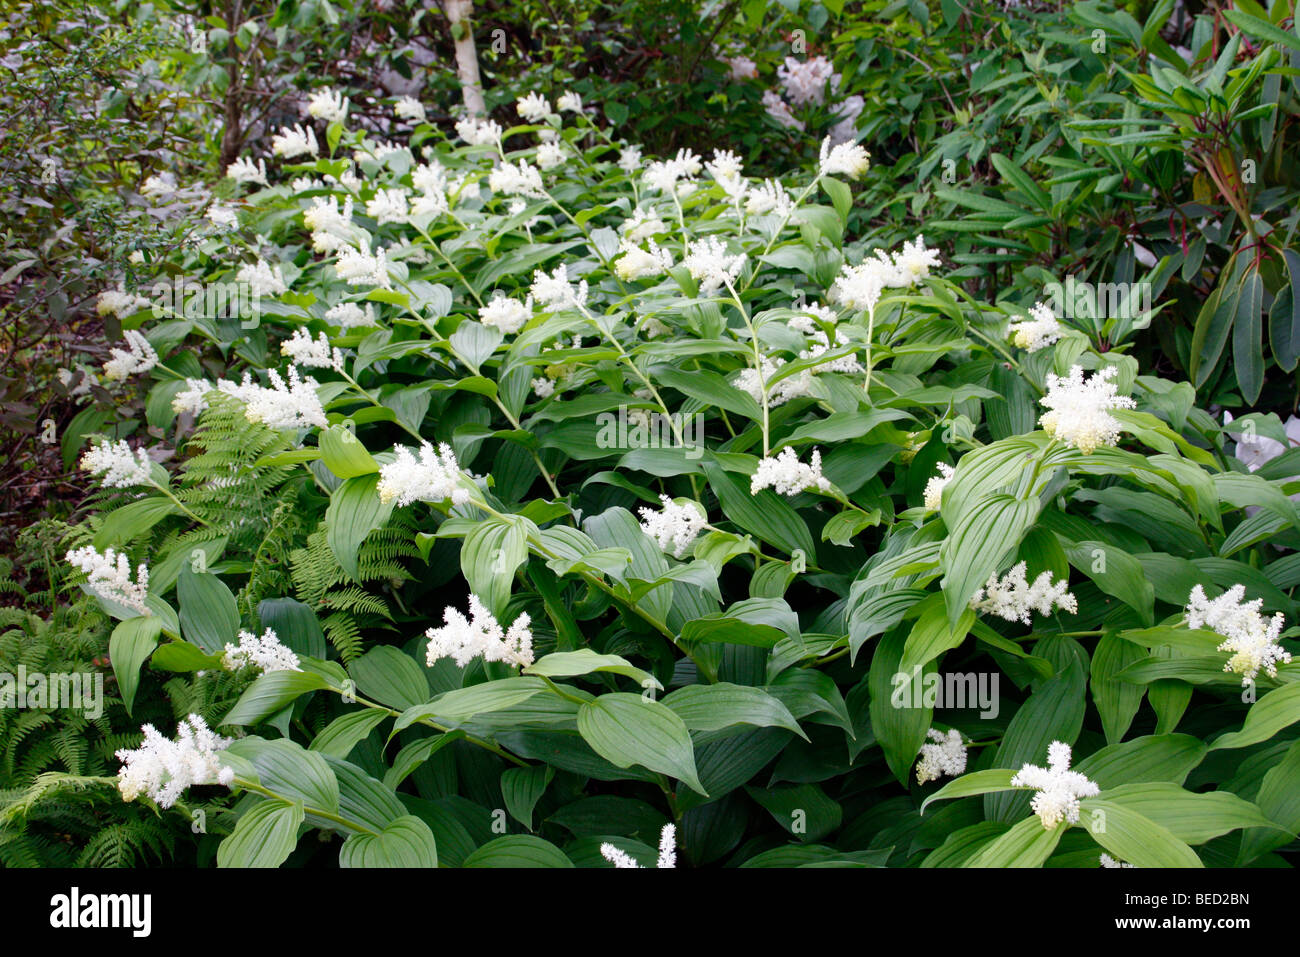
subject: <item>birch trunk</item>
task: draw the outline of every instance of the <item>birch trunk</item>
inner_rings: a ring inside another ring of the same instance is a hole
[[[472,0],[446,0],[445,10],[451,26],[458,75],[462,88],[464,104],[468,112],[474,116],[484,116],[486,112],[472,27]]]

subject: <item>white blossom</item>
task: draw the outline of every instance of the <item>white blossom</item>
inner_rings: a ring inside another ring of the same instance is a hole
[[[633,175],[640,169],[642,160],[642,148],[638,145],[628,145],[621,148],[618,167],[629,176]]]
[[[101,483],[104,488],[125,488],[149,484],[152,468],[152,462],[143,448],[133,451],[124,439],[114,443],[106,441],[99,443],[83,454],[80,460],[80,468],[102,478]]]
[[[567,275],[567,266],[561,263],[550,276],[540,270],[535,271],[530,291],[532,298],[544,306],[554,308],[571,308],[578,309],[584,307],[587,299],[588,289],[587,281],[583,280],[576,285],[569,282]]]
[[[533,315],[533,305],[531,300],[522,303],[517,300],[498,293],[478,311],[479,320],[485,325],[497,328],[506,334],[518,333]]]
[[[343,122],[347,116],[349,101],[342,93],[326,87],[314,92],[310,98],[308,108],[308,114],[313,117],[323,119],[328,123]]]
[[[1078,824],[1080,815],[1080,798],[1095,796],[1101,792],[1097,785],[1082,774],[1069,770],[1072,750],[1068,744],[1054,740],[1048,747],[1048,769],[1026,763],[1011,780],[1011,786],[1035,788],[1038,792],[1031,801],[1031,807],[1038,816],[1044,828],[1053,828],[1065,820],[1072,824]]]
[[[261,637],[249,632],[241,630],[238,635],[238,645],[227,643],[224,648],[223,666],[226,670],[235,671],[251,666],[265,673],[277,671],[301,671],[299,658],[294,652],[279,641],[277,633],[268,627]]]
[[[136,568],[133,580],[129,558],[125,553],[108,548],[101,554],[91,545],[66,552],[65,561],[88,575],[87,587],[98,597],[124,606],[145,615],[152,614],[147,605],[149,572],[146,565],[140,563]]]
[[[526,667],[533,663],[532,635],[529,629],[530,618],[527,613],[522,613],[504,633],[502,626],[472,593],[469,597],[470,621],[454,607],[446,607],[444,614],[444,627],[430,628],[425,632],[428,639],[426,662],[430,667],[439,659],[451,657],[462,668],[474,658],[481,656],[486,662],[498,661]]]
[[[1001,579],[994,573],[983,587],[976,590],[968,605],[976,611],[994,614],[1008,621],[1019,621],[1025,624],[1032,624],[1032,610],[1043,616],[1050,615],[1054,607],[1077,614],[1077,600],[1069,591],[1068,578],[1053,583],[1051,570],[1044,571],[1030,584],[1027,580],[1027,563],[1021,560]]]
[[[296,364],[309,368],[330,368],[336,371],[343,371],[343,352],[337,348],[332,349],[327,335],[322,331],[314,340],[309,331],[303,328],[297,328],[291,338],[281,343],[281,354],[292,358]]]
[[[1085,382],[1081,366],[1075,364],[1065,378],[1049,373],[1047,377],[1048,393],[1040,401],[1049,411],[1041,416],[1039,423],[1048,435],[1089,454],[1102,445],[1113,446],[1118,442],[1120,423],[1107,411],[1119,408],[1135,408],[1133,398],[1117,395],[1115,382],[1110,381],[1117,373],[1117,366],[1106,366]]]
[[[648,243],[648,251],[625,237],[620,243],[621,256],[614,264],[616,274],[624,281],[631,281],[660,275],[673,266],[672,254],[666,249],[660,248],[652,238]]]
[[[1102,868],[1116,869],[1127,868],[1133,868],[1135,865],[1118,860],[1103,852],[1100,854],[1099,863]]]
[[[749,189],[745,199],[745,212],[751,215],[773,214],[784,218],[789,216],[794,210],[793,200],[781,184],[771,179],[767,179],[762,183]]]
[[[556,142],[543,142],[538,148],[536,154],[537,166],[544,171],[548,171],[564,163],[569,157],[568,151],[560,144]]]
[[[325,318],[340,326],[344,331],[356,327],[364,327],[377,325],[372,304],[367,303],[364,310],[356,302],[340,302],[326,311]]]
[[[205,218],[218,227],[227,229],[238,227],[238,216],[236,210],[231,206],[219,203],[214,203],[208,207],[205,213]]]
[[[1192,628],[1212,630],[1226,639],[1217,649],[1233,653],[1223,670],[1242,675],[1242,685],[1251,685],[1262,668],[1270,677],[1277,677],[1277,663],[1290,663],[1292,655],[1277,643],[1286,620],[1281,611],[1266,619],[1260,612],[1263,604],[1262,597],[1244,603],[1245,586],[1238,583],[1216,599],[1208,600],[1202,586],[1198,584],[1192,590],[1185,610],[1187,625]]]
[[[820,450],[813,450],[809,463],[805,464],[798,461],[798,456],[791,447],[785,447],[775,458],[767,457],[761,460],[751,481],[751,494],[755,494],[766,488],[773,488],[778,494],[793,496],[813,487],[827,492],[832,488],[831,483],[822,476]]]
[[[426,110],[419,100],[409,96],[402,96],[394,106],[394,115],[400,119],[407,119],[420,123],[426,121]]]
[[[830,61],[822,56],[817,56],[803,62],[787,55],[782,66],[778,67],[777,75],[783,86],[786,97],[794,107],[798,107],[810,104],[820,105],[824,102],[827,83],[838,79]]]
[[[786,361],[781,358],[772,359],[765,356],[761,358],[762,370],[761,380],[758,369],[748,368],[740,371],[733,382],[734,386],[749,394],[755,402],[762,403],[763,383],[767,386],[769,408],[775,408],[793,399],[809,395],[812,383],[812,370],[805,369],[791,376],[787,376],[775,383],[771,381]]]
[[[932,728],[926,733],[933,743],[923,744],[920,751],[920,760],[917,767],[917,784],[923,784],[946,775],[955,777],[965,773],[967,762],[967,749],[960,731],[951,728],[946,734]]]
[[[263,259],[259,259],[255,264],[243,264],[236,273],[237,282],[247,283],[253,296],[258,297],[279,295],[288,291],[279,265],[273,267]]]
[[[140,309],[151,305],[150,301],[146,298],[127,293],[122,289],[109,289],[100,292],[97,298],[96,311],[100,317],[111,314],[120,319],[128,317]]]
[[[145,336],[139,330],[127,330],[123,334],[127,349],[114,347],[110,349],[110,359],[103,364],[103,374],[107,380],[123,380],[132,375],[148,372],[157,365],[159,358],[156,352]]]
[[[450,500],[454,506],[470,502],[470,492],[463,484],[461,470],[451,446],[445,443],[440,444],[436,451],[428,441],[422,443],[418,458],[405,446],[396,446],[394,461],[381,467],[377,489],[381,502],[395,501],[398,506],[408,505],[418,500],[429,501]]]
[[[551,107],[546,98],[535,92],[531,92],[524,97],[517,99],[516,104],[516,110],[520,117],[531,123],[540,123],[546,120],[551,111]]]
[[[651,188],[664,193],[684,192],[679,183],[691,183],[704,167],[700,159],[690,148],[683,148],[671,159],[651,162],[643,175],[644,182]]]
[[[643,533],[655,539],[660,548],[681,559],[694,540],[707,523],[707,517],[702,507],[695,502],[679,503],[661,494],[662,509],[657,511],[648,507],[638,509],[642,519],[640,526]]]
[[[516,165],[505,163],[495,168],[488,177],[488,185],[494,192],[506,195],[518,195],[540,199],[546,197],[540,171],[525,160],[520,159]]]
[[[724,58],[723,62],[728,66],[730,80],[737,80],[757,78],[757,64],[751,59],[742,55]]]
[[[891,253],[892,258],[902,285],[907,286],[913,285],[918,281],[929,277],[931,267],[940,266],[939,251],[936,249],[926,248],[923,236],[919,234],[913,243],[904,242],[902,253]]]
[[[653,212],[648,212],[638,206],[629,218],[623,221],[619,228],[627,240],[637,245],[646,239],[668,232],[667,224]]]
[[[842,143],[832,146],[832,138],[828,135],[822,143],[819,156],[819,176],[842,175],[854,180],[866,173],[870,166],[870,155],[861,145],[854,143]]]
[[[410,214],[407,192],[400,188],[380,189],[366,205],[366,213],[375,218],[378,224],[393,223],[403,224],[407,222]]]
[[[661,831],[656,868],[663,869],[676,867],[676,832],[674,824],[669,823],[664,825]],[[617,869],[640,869],[640,865],[630,856],[611,843],[605,841],[600,848],[601,856]]]
[[[944,463],[937,463],[938,473],[929,479],[924,489],[924,508],[931,510],[936,510],[940,508],[942,491],[953,477],[956,469]]]
[[[468,117],[457,122],[455,128],[458,135],[470,146],[496,145],[500,143],[503,131],[499,124],[490,120],[480,120],[473,117]]]
[[[351,197],[345,198],[341,212],[337,197],[331,196],[312,197],[312,206],[303,213],[304,224],[312,231],[313,249],[319,253],[332,253],[357,240],[358,231],[352,222],[353,202]]]
[[[259,160],[256,165],[248,158],[240,158],[226,168],[226,177],[233,179],[240,183],[251,183],[264,186],[268,185],[266,171],[265,160]]]
[[[391,288],[391,281],[388,273],[386,253],[382,247],[371,255],[368,238],[363,237],[357,247],[345,246],[340,249],[334,267],[336,275],[351,285],[374,285],[387,289]]]
[[[291,159],[304,154],[309,154],[314,157],[319,156],[319,147],[313,131],[310,127],[304,129],[301,124],[282,130],[273,136],[272,145],[273,154],[287,159]]]
[[[571,91],[566,91],[557,99],[557,107],[559,111],[566,112],[581,113],[583,110],[583,103],[580,95]]]
[[[805,131],[805,124],[793,115],[788,104],[783,100],[779,94],[772,90],[766,90],[762,97],[762,103],[768,115],[783,127],[797,130],[801,132]]]
[[[234,779],[234,769],[222,765],[220,754],[232,742],[213,733],[199,715],[191,714],[179,723],[177,741],[163,738],[150,723],[143,726],[144,740],[138,749],[120,749],[115,753],[122,765],[118,773],[118,787],[124,801],[131,802],[141,795],[149,797],[161,808],[171,808],[189,786],[219,784],[229,787]]]
[[[206,398],[207,394],[216,388],[212,384],[200,379],[186,378],[186,388],[175,395],[172,401],[172,408],[176,413],[197,416],[208,408]]]
[[[550,378],[544,377],[538,377],[532,379],[530,384],[533,391],[540,399],[545,399],[551,397],[555,391],[555,384]]]
[[[1040,302],[1030,309],[1030,319],[1011,325],[1009,330],[1013,338],[1013,342],[1016,347],[1025,349],[1031,353],[1048,346],[1059,340],[1064,331],[1061,324],[1048,306]]]
[[[742,179],[743,163],[739,156],[732,151],[715,149],[711,160],[704,165],[710,176],[717,182]]]
[[[165,196],[177,191],[178,186],[174,174],[170,172],[164,172],[146,178],[140,189],[141,195],[152,198]]]
[[[744,266],[747,257],[744,253],[729,255],[724,244],[714,236],[690,243],[683,261],[692,278],[700,281],[699,295],[710,296],[725,284],[736,280]]]
[[[249,421],[262,423],[275,429],[302,428],[311,426],[326,427],[328,422],[316,391],[318,384],[312,377],[300,378],[296,366],[290,365],[288,369],[288,383],[274,370],[268,370],[271,387],[263,387],[252,383],[246,378],[244,385],[229,391],[246,403],[245,415]]]

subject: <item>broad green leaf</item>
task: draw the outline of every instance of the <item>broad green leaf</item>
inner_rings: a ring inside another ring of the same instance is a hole
[[[239,817],[234,829],[217,847],[217,866],[223,868],[278,868],[296,847],[298,830],[304,819],[303,805],[299,802],[289,802],[278,800],[266,800],[256,804]]]
[[[408,814],[398,818],[377,834],[356,833],[349,836],[340,848],[338,865],[343,868],[434,868],[438,866],[436,841],[428,825],[418,817]]]
[[[698,778],[690,733],[681,717],[661,703],[645,700],[637,695],[611,692],[583,705],[578,712],[578,732],[596,752],[617,767],[625,768],[635,764],[681,780],[700,794],[706,794]]]

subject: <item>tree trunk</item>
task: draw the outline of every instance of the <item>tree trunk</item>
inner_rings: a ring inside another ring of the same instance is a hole
[[[464,104],[470,115],[482,117],[486,114],[472,25],[472,0],[446,0],[446,13],[450,22],[459,79],[461,83]]]

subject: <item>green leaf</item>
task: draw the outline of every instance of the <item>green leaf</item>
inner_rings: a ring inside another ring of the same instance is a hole
[[[1249,709],[1241,731],[1227,733],[1215,739],[1208,747],[1212,751],[1227,748],[1241,748],[1269,740],[1279,731],[1300,720],[1300,682],[1294,682],[1269,692],[1262,697]]]
[[[339,854],[339,867],[344,868],[433,868],[438,866],[436,841],[428,825],[418,817],[407,814],[396,819],[377,834],[358,833],[350,835],[341,846]]]
[[[506,809],[513,817],[527,828],[532,831],[532,818],[534,809],[555,774],[555,769],[548,765],[535,765],[523,768],[509,768],[501,774],[501,790]]]
[[[477,524],[464,541],[460,555],[462,573],[470,585],[470,589],[495,616],[502,616],[505,612],[516,570],[528,560],[527,535],[523,521],[502,522],[497,519]]]
[[[1231,831],[1243,828],[1274,826],[1257,806],[1228,791],[1194,793],[1170,782],[1151,782],[1124,785],[1105,791],[1102,796],[1108,801],[1134,811],[1165,828],[1178,839],[1188,844],[1201,844]]]
[[[327,468],[341,479],[347,479],[378,472],[379,465],[350,429],[338,426],[319,431],[319,442],[323,461]]]
[[[263,599],[256,608],[262,628],[269,628],[275,631],[280,642],[298,654],[322,660],[326,658],[328,649],[324,635],[315,613],[310,606],[291,598]]]
[[[526,700],[548,689],[544,681],[536,677],[509,677],[447,692],[428,703],[407,709],[395,722],[394,730],[399,731],[423,718],[431,718],[443,723],[456,723],[467,720],[478,714],[498,711]]]
[[[309,750],[345,759],[356,745],[362,741],[390,715],[378,709],[364,709],[339,716],[317,734],[311,743]]]
[[[746,787],[749,796],[767,810],[779,825],[802,841],[815,842],[826,837],[840,826],[843,818],[843,810],[839,803],[829,798],[821,788],[814,784],[804,784],[793,787],[771,788]]]
[[[179,509],[171,500],[162,496],[152,496],[125,505],[106,514],[92,541],[96,548],[117,547],[142,535],[167,516],[178,513]]]
[[[751,494],[749,483],[724,470],[717,463],[705,461],[704,466],[710,487],[718,497],[723,514],[742,528],[791,556],[802,550],[808,564],[817,563],[817,552],[811,535],[805,522],[785,498],[777,495],[768,488],[755,495]]]
[[[919,812],[923,815],[927,806],[935,801],[954,799],[1012,789],[1011,780],[1019,769],[995,768],[968,772],[952,780],[923,801]]]
[[[276,713],[305,693],[331,687],[326,679],[316,673],[305,671],[276,671],[259,676],[244,692],[236,704],[222,721],[222,724],[248,726],[255,725]]]
[[[234,596],[226,585],[215,575],[208,573],[197,573],[183,566],[177,581],[177,592],[181,629],[185,638],[209,653],[223,653],[226,643],[236,643],[240,620]]]
[[[662,699],[662,704],[677,714],[691,731],[713,731],[738,724],[783,727],[809,740],[787,707],[777,698],[758,688],[722,682],[688,685],[674,691]]]
[[[961,613],[956,624],[950,626],[944,600],[941,595],[932,595],[923,602],[918,619],[907,637],[899,671],[911,675],[947,651],[960,646],[973,626],[976,618],[975,612],[968,608]]]
[[[945,576],[941,583],[949,621],[956,626],[977,589],[985,585],[990,576],[996,573],[1005,555],[1018,546],[1023,535],[1031,526],[1039,510],[1038,500],[1020,500],[1004,494],[995,494],[977,503],[960,518],[940,550],[940,564]]]
[[[133,700],[138,686],[140,669],[157,646],[163,625],[156,616],[140,616],[120,622],[114,629],[110,638],[109,653],[122,700],[128,713],[132,713]]]
[[[1044,828],[1036,815],[1020,821],[1003,834],[987,844],[967,860],[962,866],[969,868],[1038,868],[1051,856],[1066,829],[1063,824],[1052,828]]]
[[[581,706],[577,720],[579,733],[596,752],[617,767],[626,768],[635,764],[679,779],[696,791],[707,796],[698,779],[692,742],[686,723],[673,711],[658,702],[643,700],[639,695],[611,692]]]
[[[257,737],[247,737],[234,741],[227,752],[248,761],[256,771],[260,784],[273,792],[301,802],[307,807],[338,814],[340,807],[340,792],[338,780],[325,757],[318,752],[309,751],[287,739],[268,740]],[[337,829],[341,825],[308,813],[308,821],[318,827]]]
[[[277,868],[284,862],[296,846],[298,830],[304,819],[303,805],[299,802],[287,802],[280,800],[265,800],[255,805],[239,817],[234,829],[219,845],[217,851],[217,865],[221,868]]]
[[[1141,649],[1108,630],[1098,641],[1092,654],[1090,689],[1108,743],[1113,744],[1121,740],[1131,724],[1141,704],[1144,692],[1142,687],[1118,680],[1115,676],[1127,666],[1143,658]]]
[[[555,845],[538,837],[528,835],[506,835],[488,842],[469,855],[461,866],[468,868],[572,868],[574,863]]]
[[[896,632],[888,635],[877,644],[868,678],[870,698],[869,710],[872,728],[882,748],[889,768],[899,782],[906,786],[912,766],[931,725],[933,708],[924,706],[924,699],[919,702],[899,699],[898,693],[914,680],[912,676],[901,671],[900,665],[905,643],[904,636]],[[932,662],[923,668],[924,675],[936,673]]]
[[[1093,839],[1115,857],[1140,868],[1198,868],[1204,866],[1194,851],[1165,828],[1136,811],[1115,802],[1098,797],[1081,800],[1079,826],[1089,832]]]
[[[348,668],[361,694],[389,707],[403,710],[423,704],[429,700],[429,685],[421,668],[410,656],[391,646],[382,645],[376,647],[351,663]]]
[[[370,532],[382,526],[391,515],[393,504],[382,502],[377,492],[379,477],[376,473],[346,479],[331,495],[325,518],[327,541],[340,565],[349,577],[355,580],[359,574],[358,556],[361,545]]]
[[[190,673],[202,670],[220,670],[223,665],[223,655],[209,654],[189,642],[180,640],[166,643],[155,651],[150,660],[153,667],[179,673]]]
[[[532,665],[523,669],[524,675],[536,675],[554,678],[579,676],[595,672],[607,672],[631,678],[644,688],[649,686],[662,691],[662,685],[649,673],[632,665],[625,659],[617,655],[603,655],[587,648],[569,652],[557,652],[544,656]]]

